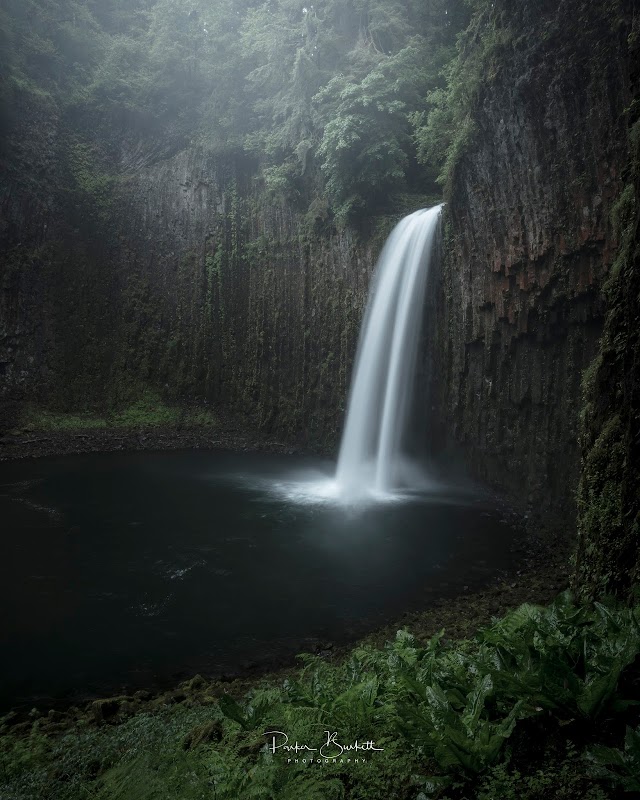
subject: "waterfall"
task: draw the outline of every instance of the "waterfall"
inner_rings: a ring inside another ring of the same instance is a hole
[[[390,234],[378,262],[361,331],[335,479],[339,494],[344,498],[357,498],[368,494],[389,493],[412,484],[402,450],[411,402],[427,279],[437,233],[442,205],[430,209],[420,210],[404,218]]]

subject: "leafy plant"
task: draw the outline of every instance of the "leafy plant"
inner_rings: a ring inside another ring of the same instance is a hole
[[[591,719],[628,713],[635,701],[620,694],[620,678],[640,651],[637,611],[610,600],[577,606],[567,592],[546,608],[524,604],[467,640],[447,643],[442,632],[423,643],[404,629],[382,648],[359,646],[342,663],[334,664],[319,656],[303,655],[303,668],[279,685],[256,686],[243,699],[222,693],[215,705],[173,706],[97,729],[80,726],[60,737],[41,735],[36,722],[30,739],[6,737],[0,753],[1,796],[40,796],[66,800],[88,797],[146,800],[164,793],[185,800],[209,794],[220,800],[243,798],[349,798],[353,800],[386,800],[391,796],[440,796],[442,791],[477,790],[480,800],[501,796],[508,800],[536,800],[553,792],[564,800],[607,800],[602,790],[591,783],[583,760],[574,745],[546,754],[544,767],[521,773],[509,760],[527,725],[557,725],[571,719]],[[363,764],[330,758],[319,771],[310,770],[309,759],[317,757],[317,751],[271,752],[265,732],[284,731],[290,740],[319,748],[328,732],[337,732],[339,742],[374,741],[377,749]],[[624,752],[591,744],[589,755],[593,776],[635,792],[640,744],[640,731],[628,730]],[[214,726],[215,737],[201,736]]]
[[[640,725],[635,730],[627,726],[624,746],[624,750],[602,746],[595,746],[589,749],[586,755],[592,764],[592,771],[594,776],[605,780],[621,788],[626,792],[640,792]]]
[[[595,603],[592,609],[573,605],[571,594],[565,591],[548,609],[524,605],[482,634],[480,640],[491,647],[491,658],[494,663],[493,673],[503,695],[513,699],[524,698],[526,711],[530,714],[543,709],[590,718],[596,718],[614,698],[620,676],[640,651],[640,629],[636,610],[617,606],[612,603]]]

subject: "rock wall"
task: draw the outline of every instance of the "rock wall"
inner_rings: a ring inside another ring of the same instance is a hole
[[[584,378],[585,401],[581,439],[582,466],[578,495],[578,543],[574,584],[577,591],[590,598],[606,592],[632,597],[640,579],[640,228],[640,24],[636,19],[636,28],[630,42],[635,57],[631,73],[631,85],[634,101],[628,108],[628,162],[623,172],[625,186],[611,214],[619,240],[618,251],[604,287],[607,306],[604,329],[598,354]]]
[[[386,229],[375,235],[332,229],[321,206],[311,214],[299,197],[270,197],[258,179],[257,165],[241,158],[216,159],[186,142],[183,133],[154,129],[153,123],[133,116],[106,120],[75,119],[40,98],[17,96],[11,119],[2,121],[4,185],[1,191],[3,268],[0,290],[0,365],[3,423],[8,427],[28,400],[63,410],[121,406],[151,392],[172,403],[202,403],[288,441],[330,445],[337,440],[369,277]],[[628,159],[626,110],[633,99],[633,3],[615,0],[602,5],[576,0],[554,3],[499,0],[488,5],[475,36],[491,46],[472,41],[468,54],[485,53],[471,106],[472,138],[453,168],[448,193],[442,258],[428,312],[432,374],[428,432],[439,450],[460,451],[475,474],[569,525],[574,517],[579,465],[578,439],[582,375],[598,351],[606,308],[603,286],[617,252],[619,233],[609,217],[624,185],[623,170]]]
[[[61,410],[117,408],[150,393],[168,402],[204,404],[247,425],[281,435],[285,441],[332,445],[341,426],[350,370],[369,279],[384,233],[363,236],[351,230],[339,231],[327,224],[322,208],[303,214],[300,199],[268,196],[257,177],[257,165],[238,158],[217,159],[176,139],[171,142],[133,120],[110,120],[96,139],[87,120],[66,119],[39,104],[20,107],[2,153],[8,179],[2,199],[3,282],[0,297],[0,364],[5,428],[15,424],[26,401]],[[32,128],[38,132],[20,151],[21,134]]]
[[[0,171],[3,177],[0,187],[0,396],[5,404],[29,391],[36,361],[48,332],[39,316],[38,310],[44,306],[43,263],[42,254],[48,243],[59,238],[55,185],[60,177],[55,156],[58,150],[59,120],[55,107],[30,95],[16,96],[12,109],[4,108],[0,126],[3,147],[0,153]]]
[[[121,210],[122,251],[118,258],[123,277],[122,295],[131,311],[131,327],[120,323],[117,351],[126,360],[121,371],[141,375],[152,384],[161,386],[176,399],[186,395],[244,415],[248,422],[303,442],[333,442],[340,427],[357,334],[377,245],[363,245],[354,231],[314,230],[314,220],[296,211],[292,203],[266,195],[257,181],[254,166],[240,162],[221,164],[197,150],[188,150],[138,172],[128,182]],[[141,311],[150,323],[140,326]]]
[[[632,3],[592,4],[578,0],[536,4],[518,0],[493,4],[478,35],[489,39],[499,30],[501,44],[484,63],[479,89],[472,105],[473,138],[452,172],[446,215],[445,254],[438,286],[441,320],[435,331],[437,415],[447,422],[437,443],[440,448],[459,448],[477,475],[510,491],[538,511],[553,511],[556,523],[573,520],[579,465],[578,431],[582,400],[581,377],[597,351],[605,307],[602,286],[613,260],[618,240],[610,222],[610,211],[621,190],[621,172],[627,158],[625,109],[630,101]]]

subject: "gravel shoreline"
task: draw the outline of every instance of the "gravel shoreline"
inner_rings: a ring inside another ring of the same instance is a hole
[[[18,435],[6,435],[0,438],[0,461],[4,461],[98,452],[192,449],[232,450],[249,452],[264,451],[290,454],[303,452],[303,449],[259,434],[246,434],[234,428],[223,429],[193,428],[182,429],[163,427],[139,429],[88,429],[80,431],[34,431]]]

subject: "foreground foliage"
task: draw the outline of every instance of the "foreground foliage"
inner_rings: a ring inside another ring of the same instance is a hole
[[[637,790],[640,729],[637,711],[638,677],[634,664],[640,652],[640,609],[623,607],[610,601],[579,607],[566,592],[547,608],[524,605],[480,632],[473,640],[446,642],[441,633],[423,645],[405,630],[383,648],[359,647],[341,665],[332,665],[320,656],[303,656],[303,668],[280,686],[258,686],[240,701],[227,694],[182,703],[98,727],[85,720],[57,736],[46,735],[37,721],[28,736],[4,735],[0,767],[0,796],[9,800],[28,798],[228,798],[321,799],[432,798],[586,798],[598,800]],[[271,750],[269,730],[286,733],[288,741],[319,748],[327,741],[327,731],[337,733],[333,743],[320,752]],[[375,743],[376,751],[340,752],[355,741]]]

